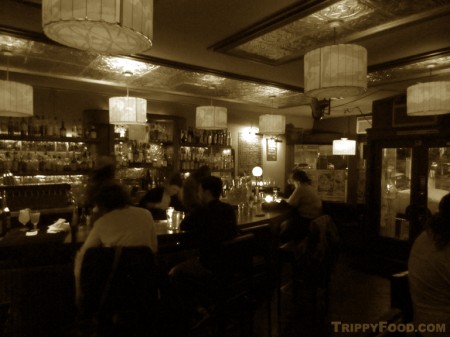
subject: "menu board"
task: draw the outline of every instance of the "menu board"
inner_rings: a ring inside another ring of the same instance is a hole
[[[256,166],[262,166],[262,150],[261,141],[260,137],[254,135],[252,136],[245,132],[240,132],[238,135],[238,175],[251,175],[252,169]]]

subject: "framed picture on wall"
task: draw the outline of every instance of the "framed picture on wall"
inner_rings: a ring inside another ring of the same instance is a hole
[[[276,161],[277,159],[277,143],[274,139],[266,138],[266,160],[269,161]]]

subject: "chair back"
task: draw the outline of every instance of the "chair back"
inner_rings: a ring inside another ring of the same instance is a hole
[[[105,310],[112,311],[122,311],[130,310],[148,312],[155,310],[158,294],[158,286],[159,274],[156,267],[154,255],[150,248],[145,246],[135,247],[97,247],[88,249],[84,257],[80,277],[80,283],[83,294],[81,309],[85,315],[95,315]]]
[[[327,283],[331,273],[337,262],[339,254],[340,246],[338,232],[335,224],[329,215],[324,215],[312,220],[310,224],[310,231],[307,237],[301,242],[296,251],[296,258],[308,279],[319,286],[323,286]]]

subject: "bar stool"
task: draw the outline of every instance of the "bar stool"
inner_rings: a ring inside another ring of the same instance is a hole
[[[291,267],[291,273],[290,284],[293,284],[294,298],[298,283],[299,281],[306,289],[311,292],[314,308],[312,312],[312,320],[315,321],[325,315],[328,308],[329,296],[329,284],[331,273],[337,261],[339,250],[339,240],[336,227],[330,216],[324,215],[310,221],[310,230],[306,238],[301,241],[291,241],[279,247],[278,252],[278,282],[277,297],[278,325],[279,333],[281,333],[282,293],[282,289],[285,285],[282,284],[283,265],[287,264]]]

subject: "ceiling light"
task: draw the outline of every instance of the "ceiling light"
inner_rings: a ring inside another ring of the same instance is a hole
[[[196,128],[206,130],[218,130],[227,128],[227,108],[223,107],[210,105],[211,106],[198,106],[196,109]]]
[[[286,121],[285,116],[281,115],[266,114],[259,116],[259,133],[265,135],[280,135],[285,133]]]
[[[408,87],[407,92],[407,115],[414,116],[440,115],[450,113],[450,81],[438,81],[432,82],[421,83]]]
[[[367,53],[366,49],[358,45],[346,44],[338,44],[315,49],[305,54],[304,63],[305,93],[311,96],[319,99],[342,98],[360,95],[366,91],[367,87]]]
[[[61,44],[74,48],[104,54],[114,55],[121,54],[127,55],[139,53],[151,48],[153,35],[153,0],[90,1],[82,0],[42,0],[42,12],[43,30],[49,38]]]
[[[334,155],[355,155],[356,151],[356,141],[354,140],[350,140],[346,138],[342,138],[337,140],[333,140],[332,153]]]
[[[0,80],[0,116],[13,117],[26,117],[33,116],[33,90],[32,86],[12,81],[9,81],[9,56],[11,55],[8,51],[3,54],[8,57],[6,76],[6,80]]]
[[[137,124],[145,124],[147,120],[147,102],[145,99],[141,98],[127,96],[125,97],[111,97],[109,100],[109,118],[110,124],[124,125]]]

